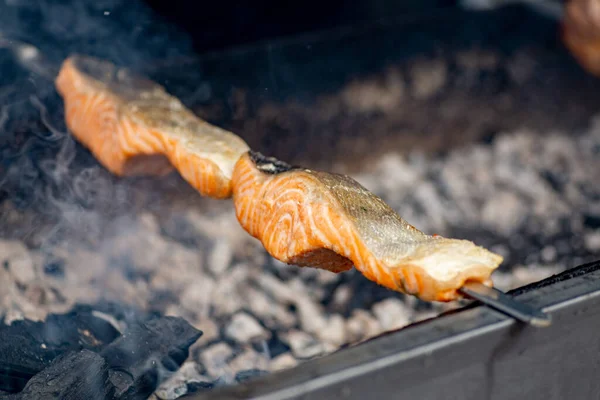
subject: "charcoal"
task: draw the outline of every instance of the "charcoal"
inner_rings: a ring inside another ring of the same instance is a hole
[[[0,325],[0,379],[0,391],[15,392],[21,390],[30,378],[50,365],[54,359],[65,352],[86,349],[94,351],[98,351],[117,337],[119,333],[111,324],[104,320],[96,317],[89,311],[78,310],[65,314],[58,315],[54,314],[49,315],[45,322],[35,322],[27,320],[16,321],[9,325]]]
[[[588,233],[584,236],[584,240],[585,246],[590,252],[596,251],[594,252],[600,252],[600,232],[597,232],[593,231]]]
[[[288,84],[279,79],[279,90],[265,90],[262,63],[252,62],[243,77],[231,77],[232,65],[245,60],[263,59],[260,45],[242,58],[227,56],[198,61],[186,35],[154,20],[161,19],[142,3],[123,0],[62,0],[57,8],[52,1],[0,1],[1,36],[10,47],[0,50],[0,205],[0,308],[7,321],[22,318],[42,318],[77,301],[96,302],[99,297],[116,299],[116,305],[80,307],[79,312],[92,310],[120,332],[139,332],[140,310],[185,317],[205,332],[193,349],[202,377],[182,374],[177,390],[196,380],[196,390],[233,383],[236,372],[257,369],[279,370],[414,321],[436,315],[444,306],[424,303],[390,291],[364,278],[356,269],[340,275],[292,267],[270,257],[263,247],[240,227],[230,202],[198,201],[198,194],[179,176],[122,179],[109,173],[66,129],[63,103],[51,80],[39,76],[54,70],[72,52],[92,53],[156,78],[195,112],[289,162],[351,175],[422,231],[471,240],[502,254],[506,260],[494,279],[504,291],[541,277],[600,253],[600,188],[595,171],[600,170],[600,119],[589,119],[598,112],[599,86],[577,69],[563,50],[556,54],[555,27],[527,17],[521,26],[535,26],[536,36],[495,35],[498,26],[477,36],[472,29],[453,38],[430,40],[438,50],[417,44],[408,53],[389,59],[389,45],[376,50],[378,62],[341,62],[335,53],[310,67],[316,78],[309,89],[298,81],[297,66],[286,62]],[[69,327],[52,333],[52,343],[30,322],[20,327],[33,332],[0,344],[0,390],[20,391],[59,355],[85,348],[99,352],[120,335],[108,325],[106,339],[91,328],[93,340]],[[177,366],[186,351],[163,357],[157,341],[172,342],[145,332],[138,340],[154,350],[152,355],[138,349],[126,367],[109,369],[111,383],[124,397],[146,382],[145,392]],[[52,61],[33,67],[20,56],[33,53]],[[281,61],[298,50],[284,46],[270,58]],[[296,90],[291,86],[302,87],[304,102],[282,100]],[[141,32],[155,31],[149,43],[139,31],[140,15],[145,22]],[[424,32],[386,31],[405,39]],[[360,46],[372,47],[372,40],[357,39]],[[18,44],[18,37],[27,38],[33,47]],[[434,25],[425,41],[439,33]],[[333,69],[336,77],[318,72]],[[247,313],[256,321],[238,319]],[[0,327],[2,341],[7,331]]]
[[[250,369],[248,370],[240,371],[235,375],[235,379],[237,383],[242,383],[261,376],[269,374],[268,373],[268,372],[263,370],[257,369]]]
[[[163,400],[169,400],[176,399],[189,392],[187,384],[190,382],[204,382],[210,379],[201,373],[202,369],[200,365],[193,361],[189,360],[184,363],[174,375],[160,385],[154,393],[154,397]]]
[[[133,323],[124,334],[109,345],[100,353],[108,363],[110,380],[116,389],[116,393],[119,399],[128,400],[147,399],[164,379],[177,370],[189,355],[189,347],[203,334],[180,317],[162,317],[143,322]]]
[[[246,343],[268,339],[271,335],[256,319],[247,313],[243,312],[235,314],[232,318],[230,323],[225,329],[225,334],[228,338],[240,343]]]
[[[388,330],[398,329],[408,324],[410,320],[411,311],[402,301],[397,298],[389,298],[380,302],[379,302],[372,307],[373,313],[378,320],[382,328],[387,331]]]
[[[92,305],[84,304],[76,304],[71,311],[88,312],[98,312],[112,316],[118,321],[127,326],[142,320],[148,319],[150,316],[146,313],[130,305],[102,300]]]
[[[115,389],[109,378],[108,366],[104,359],[98,354],[88,350],[82,350],[77,352],[68,352],[59,356],[45,369],[31,378],[25,387],[20,393],[4,397],[11,400],[40,399],[80,399],[93,400],[114,399]]]
[[[44,275],[51,276],[55,278],[60,278],[60,279],[64,278],[65,273],[64,266],[64,261],[58,260],[52,259],[54,260],[48,260],[44,263],[43,267]]]
[[[212,345],[203,350],[203,351],[200,355],[200,360],[202,365],[211,376],[219,376],[223,374],[227,368],[228,363],[233,357],[234,352],[228,344],[223,342],[219,342]]]
[[[222,387],[228,386],[230,384],[222,376],[213,381],[207,381],[195,382],[197,381],[189,382],[187,385],[188,394],[194,393],[217,388]]]
[[[213,389],[215,385],[211,382],[190,382],[188,383],[187,384],[187,392],[190,393],[200,392],[201,391]]]
[[[583,216],[584,220],[584,224],[588,227],[592,229],[596,229],[600,228],[600,214],[586,213]]]
[[[21,285],[26,285],[34,279],[36,275],[33,260],[25,245],[18,241],[0,241],[0,261],[4,269],[10,272],[16,282]]]
[[[240,372],[250,370],[267,370],[271,358],[265,355],[264,352],[257,352],[251,348],[247,348],[238,353],[229,363],[229,371],[234,375]],[[265,350],[269,350],[268,349],[265,342]]]
[[[300,359],[308,359],[322,355],[325,351],[325,348],[323,344],[310,335],[303,331],[296,330],[292,330],[285,335],[285,339],[289,345],[294,356]]]
[[[205,346],[213,343],[220,338],[220,328],[214,320],[210,319],[203,319],[197,323],[202,327],[203,334],[201,338],[197,342],[199,346]]]
[[[319,339],[324,342],[334,345],[335,347],[339,347],[346,342],[345,327],[345,323],[344,319],[341,315],[337,314],[333,314],[328,319],[326,327],[320,331],[316,334]]]
[[[233,255],[233,251],[228,241],[217,241],[214,247],[210,253],[209,263],[209,267],[212,273],[216,276],[223,274],[228,268],[230,266]]]
[[[269,353],[273,358],[285,353],[289,351],[290,347],[285,343],[281,339],[277,333],[274,333],[273,335],[267,343]]]
[[[283,370],[294,367],[298,364],[298,360],[290,353],[284,353],[278,356],[273,358],[270,365],[270,371],[276,371]]]
[[[362,340],[365,338],[371,337],[382,331],[379,321],[368,311],[358,309],[353,311],[349,319],[346,320],[347,340],[352,343]]]

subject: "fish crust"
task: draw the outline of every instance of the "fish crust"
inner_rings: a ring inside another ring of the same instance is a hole
[[[177,99],[166,92],[163,87],[149,80],[134,75],[126,69],[119,69],[107,62],[93,58],[75,55],[65,60],[56,80],[56,86],[65,103],[65,117],[68,128],[81,143],[91,151],[101,164],[118,176],[147,175],[164,175],[175,167],[186,181],[204,195],[216,198],[226,198],[231,196],[231,177],[235,163],[248,149],[247,144],[238,136],[202,121],[190,111]]]
[[[233,175],[233,194],[237,218],[244,229],[260,241],[273,257],[290,264],[327,269],[333,272],[348,271],[353,265],[367,278],[393,290],[417,296],[426,301],[452,301],[461,297],[457,291],[467,281],[475,281],[491,285],[490,275],[502,261],[502,257],[468,241],[427,235],[409,224],[379,198],[347,176],[297,168],[274,174],[269,174],[258,168],[251,155],[246,153],[237,163]]]
[[[242,139],[231,133],[204,122],[156,83],[134,75],[107,62],[84,56],[73,56],[64,61],[55,86],[65,101],[65,118],[70,131],[109,170],[118,176],[166,174],[175,167],[186,180],[203,195],[218,198],[233,197],[237,218],[244,229],[260,241],[272,256],[286,263],[325,269],[337,273],[356,267],[365,277],[390,289],[417,296],[426,301],[450,301],[460,298],[458,290],[467,280],[491,285],[490,275],[502,261],[501,257],[469,241],[427,235],[409,224],[379,198],[349,177],[296,167],[252,151]]]

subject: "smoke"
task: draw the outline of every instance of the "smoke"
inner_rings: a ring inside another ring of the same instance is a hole
[[[31,72],[47,79],[52,79],[57,75],[58,71],[55,64],[54,66],[46,60],[38,48],[27,43],[24,43],[17,40],[9,40],[0,36],[0,47],[9,50],[17,62]]]
[[[146,63],[158,60],[190,54],[191,45],[186,36],[159,18],[142,1],[112,0],[95,1],[91,0],[70,0],[14,1],[4,0],[0,5],[1,36],[6,40],[33,46],[47,62],[57,64],[71,53],[80,52],[99,57],[137,68]]]
[[[190,41],[185,35],[163,21],[141,1],[115,0],[42,0],[0,0],[0,203],[8,200],[17,211],[33,210],[39,214],[28,231],[41,231],[40,226],[47,225],[44,236],[35,243],[40,246],[50,246],[62,239],[67,230],[76,230],[82,239],[98,240],[102,232],[102,226],[110,215],[127,210],[133,198],[130,182],[118,180],[101,167],[89,152],[80,146],[68,132],[64,122],[63,104],[54,87],[54,79],[63,60],[71,54],[78,53],[99,57],[144,73],[154,65],[192,54]],[[0,237],[13,235],[6,213],[15,211],[0,208]]]

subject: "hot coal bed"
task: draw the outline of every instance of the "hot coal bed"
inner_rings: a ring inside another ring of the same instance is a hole
[[[313,359],[344,362],[344,353],[363,348],[378,354],[370,338],[434,317],[461,304],[428,304],[379,287],[353,271],[341,274],[280,264],[269,257],[260,245],[238,226],[231,203],[202,198],[175,174],[162,178],[114,178],[66,132],[61,101],[52,84],[53,75],[64,58],[75,51],[105,58],[154,78],[201,116],[242,136],[252,147],[294,163],[349,174],[385,200],[406,219],[425,232],[473,240],[505,256],[505,263],[494,276],[496,286],[508,291],[600,258],[600,118],[600,81],[584,73],[558,41],[556,19],[521,5],[485,11],[462,10],[456,7],[288,37],[197,55],[192,38],[140,2],[115,1],[0,2],[0,365],[0,396],[10,398],[64,398],[173,399],[236,385],[281,370],[288,370]],[[445,331],[431,329],[424,323],[415,326],[424,332]]]

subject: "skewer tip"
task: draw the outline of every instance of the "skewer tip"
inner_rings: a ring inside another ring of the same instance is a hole
[[[505,314],[510,316],[520,321],[536,327],[546,327],[550,326],[552,321],[549,315],[540,310],[518,301],[499,290],[482,284],[478,282],[467,282],[460,290],[463,294]]]

